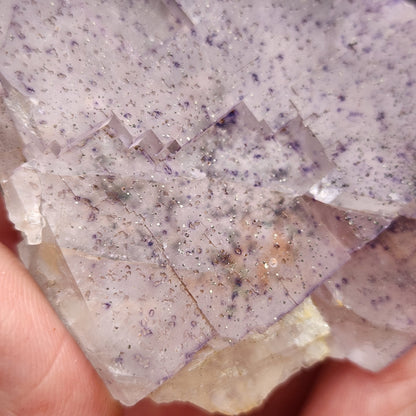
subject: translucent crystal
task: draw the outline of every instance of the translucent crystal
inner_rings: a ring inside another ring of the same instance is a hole
[[[255,2],[251,0],[198,2],[168,0],[100,3],[95,0],[62,2],[4,0],[0,20],[0,80],[2,87],[0,114],[0,179],[10,217],[24,236],[20,256],[115,397],[129,405],[148,395],[157,401],[188,400],[210,410],[233,414],[258,406],[269,392],[298,370],[329,356],[347,359],[376,372],[415,343],[416,166],[414,58],[410,52],[416,42],[416,8],[405,0]]]

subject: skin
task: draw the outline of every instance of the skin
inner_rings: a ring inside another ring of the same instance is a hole
[[[96,416],[158,416],[167,415],[200,416],[208,414],[188,404],[156,405],[147,398],[131,408],[124,408],[113,399],[92,367],[50,306],[35,282],[15,255],[17,243],[20,237],[7,219],[3,204],[0,199],[0,415],[9,416]],[[365,371],[349,363],[329,361],[299,374],[274,392],[262,408],[254,410],[250,415],[263,416],[270,415],[331,416],[335,414],[339,416],[361,415],[372,416],[416,416],[416,347],[385,369],[376,374]]]

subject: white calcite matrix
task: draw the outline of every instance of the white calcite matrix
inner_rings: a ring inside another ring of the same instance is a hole
[[[404,0],[262,0],[135,0],[0,0],[0,77],[1,85],[0,138],[0,180],[10,217],[24,237],[19,255],[114,396],[128,406],[149,395],[156,401],[189,400],[211,411],[235,414],[259,405],[272,389],[300,369],[330,356],[349,359],[367,369],[379,371],[416,342],[416,6]]]

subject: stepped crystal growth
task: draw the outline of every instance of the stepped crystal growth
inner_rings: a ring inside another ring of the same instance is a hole
[[[24,236],[20,256],[115,397],[129,405],[148,395],[159,401],[188,400],[213,411],[234,414],[260,404],[269,391],[299,369],[329,356],[349,359],[370,370],[381,369],[416,342],[416,139],[416,86],[414,49],[416,45],[416,8],[405,0],[341,1],[170,1],[23,1],[1,0],[0,41],[1,118],[0,167],[2,186],[11,219]]]

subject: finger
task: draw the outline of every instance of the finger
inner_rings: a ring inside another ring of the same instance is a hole
[[[4,244],[16,253],[16,246],[18,242],[19,242],[21,238],[19,233],[15,230],[11,222],[9,221],[3,199],[1,195],[1,188],[0,191],[0,242]]]
[[[1,415],[62,416],[86,415],[91,416],[113,416],[121,414],[121,409],[111,397],[100,379],[45,299],[39,288],[19,261],[7,248],[0,244],[0,411]]]
[[[342,362],[332,362],[323,370],[306,406],[301,416],[327,416],[336,414],[338,416],[363,415],[370,416],[411,416],[416,415],[416,348],[414,348],[380,373],[374,373],[363,370],[350,363]]]

